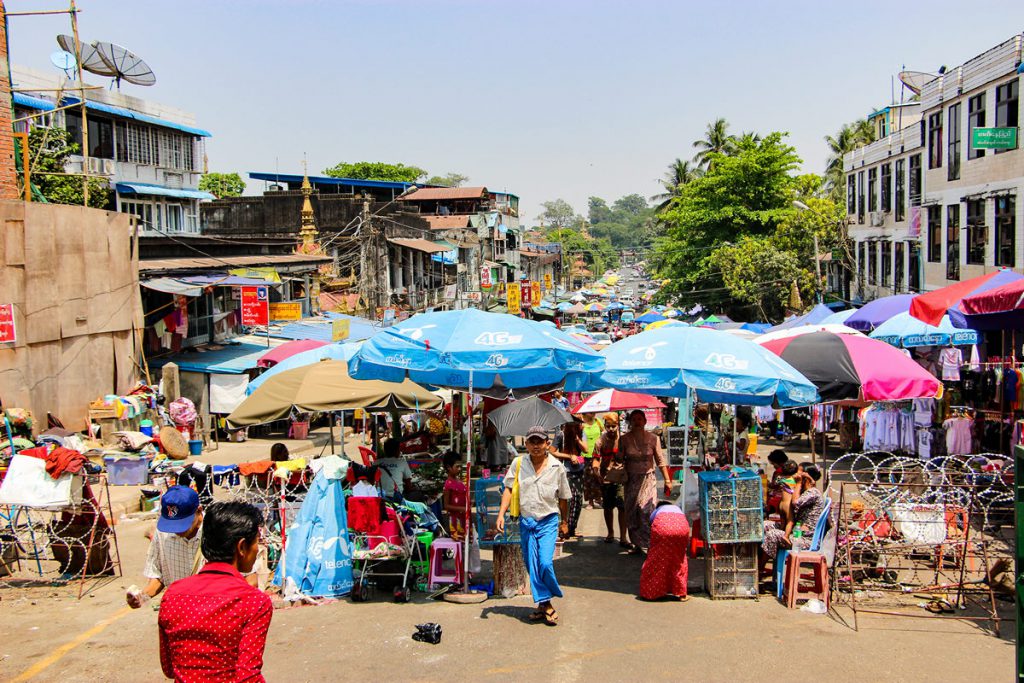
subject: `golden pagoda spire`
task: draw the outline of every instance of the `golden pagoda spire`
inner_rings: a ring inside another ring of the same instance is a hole
[[[301,212],[301,225],[299,233],[303,247],[307,249],[315,244],[318,235],[313,208],[311,203],[312,187],[309,181],[306,160],[303,161],[304,173],[301,189],[303,197],[303,202]]]

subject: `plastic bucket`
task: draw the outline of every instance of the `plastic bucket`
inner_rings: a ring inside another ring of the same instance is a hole
[[[152,437],[154,433],[153,424],[152,420],[144,420],[140,422],[139,429],[140,432],[147,436]]]
[[[202,440],[189,440],[189,451],[192,456],[197,456],[201,455],[202,451]]]

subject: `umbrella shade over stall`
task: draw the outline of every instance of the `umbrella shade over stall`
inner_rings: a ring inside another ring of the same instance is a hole
[[[869,336],[895,346],[909,348],[925,346],[970,345],[979,343],[979,336],[976,331],[969,329],[960,329],[953,326],[949,315],[943,315],[938,326],[930,325],[907,312],[895,316],[876,328]]]
[[[501,436],[525,436],[530,428],[538,425],[550,430],[554,429],[573,420],[572,415],[567,411],[535,396],[523,400],[513,401],[489,412],[487,416]]]
[[[322,412],[359,409],[406,409],[421,410],[439,408],[442,400],[426,389],[408,380],[398,382],[356,380],[351,377],[344,361],[327,360],[283,372],[269,379],[255,392],[244,400],[226,419],[233,429],[286,418],[294,410],[301,412]]]
[[[816,332],[829,332],[835,334],[849,334],[860,335],[862,332],[840,324],[810,324],[782,329],[777,331],[769,332],[758,337],[756,341],[760,343],[793,337]]]
[[[838,335],[827,332],[818,332],[809,334],[766,342],[762,346],[778,355],[814,383],[823,402],[844,401],[878,401],[936,397],[941,389],[941,382],[903,353],[883,342],[858,335]]]
[[[833,313],[821,321],[819,323],[825,325],[830,324],[845,324],[846,320],[858,310],[854,308],[844,310]]]
[[[571,410],[575,414],[610,412],[649,408],[653,409],[664,408],[665,404],[652,395],[643,394],[623,391],[615,389],[604,389],[587,397],[584,401]]]
[[[787,363],[754,342],[712,329],[694,327],[669,326],[654,330],[648,330],[613,344],[601,353],[607,360],[607,369],[592,379],[596,385],[660,396],[685,397],[689,389],[696,390],[701,401],[748,405],[777,405],[783,407],[807,405],[817,402],[817,392],[813,384]]]
[[[868,332],[894,316],[908,311],[916,295],[908,294],[902,294],[883,297],[872,301],[847,318],[845,324],[849,327],[864,332]]]
[[[605,360],[584,344],[558,329],[510,315],[485,312],[473,309],[420,314],[387,329],[364,343],[349,364],[352,376],[359,379],[381,379],[394,382],[407,378],[420,383],[456,389],[472,389],[478,393],[505,393],[511,389],[544,388],[556,386],[564,382],[570,391],[586,385],[590,373],[603,370]]]
[[[833,314],[828,307],[823,304],[817,304],[808,312],[804,314],[791,317],[780,324],[769,328],[768,333],[800,326],[820,323]]]
[[[648,324],[646,329],[656,329],[669,326],[680,326],[682,327],[689,326],[689,323],[672,319],[666,319],[664,320],[656,321]]]
[[[334,343],[330,344],[324,344],[316,348],[296,354],[280,362],[249,382],[246,388],[246,395],[251,394],[270,378],[281,372],[308,365],[324,360],[337,360],[348,361],[355,353],[359,349],[360,343]]]
[[[965,315],[964,325],[977,330],[1017,330],[1024,329],[1024,280],[1018,280],[991,290],[962,299],[960,306]],[[951,315],[951,320],[956,327],[960,324]]]
[[[643,324],[648,324],[665,320],[668,318],[658,313],[652,311],[652,312],[645,313],[636,319],[636,322]]]
[[[942,288],[916,296],[909,309],[910,315],[932,326],[938,326],[943,316],[949,314],[955,327],[966,327],[961,306],[963,299],[988,292],[1013,283],[1024,281],[1024,276],[1007,269],[1002,269],[987,274],[952,284]]]
[[[299,340],[290,341],[272,349],[262,356],[257,361],[257,367],[262,368],[270,368],[291,357],[297,354],[327,345],[327,342],[311,339],[301,339]]]

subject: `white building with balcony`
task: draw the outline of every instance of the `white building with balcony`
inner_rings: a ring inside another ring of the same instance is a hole
[[[114,205],[108,209],[134,214],[139,218],[141,234],[155,236],[163,234],[196,234],[200,232],[199,201],[215,197],[197,188],[205,166],[205,140],[211,133],[196,126],[193,115],[182,110],[106,89],[90,89],[85,92],[88,148],[88,172],[106,177],[114,193]],[[25,132],[29,126],[52,126],[67,129],[79,146],[83,141],[83,125],[80,107],[60,108],[81,102],[73,84],[47,73],[16,66],[12,70],[12,80],[15,128]],[[67,172],[82,173],[86,155],[75,155],[70,158]],[[41,112],[50,112],[43,116],[27,117]]]

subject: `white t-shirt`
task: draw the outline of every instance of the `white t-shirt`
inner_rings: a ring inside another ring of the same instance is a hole
[[[391,495],[396,491],[400,494],[404,494],[404,481],[412,478],[412,472],[405,458],[399,457],[395,458],[382,458],[375,462],[381,469],[381,479],[380,486],[385,495]]]
[[[939,356],[939,361],[943,380],[956,381],[960,381],[960,368],[962,364],[962,353],[960,349],[953,347],[948,347],[941,350]]]
[[[921,428],[917,430],[917,454],[920,459],[925,460],[930,459],[930,450],[932,435],[928,428]]]

